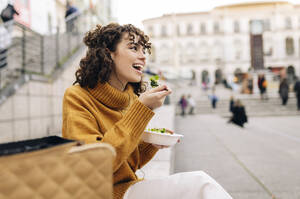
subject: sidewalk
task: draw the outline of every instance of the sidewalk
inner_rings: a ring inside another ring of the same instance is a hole
[[[205,171],[215,179],[236,199],[271,199],[272,195],[277,199],[300,199],[300,172],[299,174],[300,162],[299,156],[300,150],[300,135],[299,131],[300,125],[298,116],[251,118],[249,122],[242,128],[232,124],[228,124],[226,119],[216,115],[211,114],[209,115],[196,115],[183,118],[179,116],[175,118],[175,127],[177,132],[185,136],[181,143],[176,146],[175,168],[175,172],[182,172],[200,170]]]

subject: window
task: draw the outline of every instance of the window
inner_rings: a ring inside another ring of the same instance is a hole
[[[240,31],[240,26],[238,21],[234,21],[234,31],[235,33],[239,33]]]
[[[180,64],[184,64],[185,62],[185,50],[182,49],[184,49],[181,44],[178,43],[177,46],[178,54],[179,58],[179,62]]]
[[[155,62],[156,60],[156,48],[153,44],[151,47],[150,61],[151,62]]]
[[[192,24],[188,24],[187,29],[187,35],[192,35],[193,33],[193,28]]]
[[[168,45],[164,44],[162,44],[160,48],[160,53],[159,51],[160,62],[163,63],[169,63],[170,59],[170,51],[171,53],[170,48]]]
[[[222,43],[220,41],[216,41],[213,46],[212,49],[212,58],[215,60],[221,59],[220,60],[223,58],[223,50]]]
[[[269,38],[267,37],[263,39],[264,45],[263,44],[264,52],[264,56],[272,56],[273,52],[273,46],[272,48],[273,44],[273,41],[271,37]]]
[[[194,44],[195,43],[190,42],[188,43],[187,44],[185,50],[186,48],[186,61],[189,63],[193,63],[197,61],[197,56],[196,52],[197,54],[196,48]]]
[[[204,42],[202,42],[199,47],[199,55],[200,61],[207,61],[209,57],[209,50],[208,45]]]
[[[290,37],[286,38],[286,42],[285,40],[286,46],[286,54],[289,55],[293,55],[294,53],[294,43],[293,38]]]
[[[200,33],[202,34],[206,34],[206,28],[205,23],[201,23],[200,28]]]
[[[153,26],[148,26],[147,30],[148,34],[150,37],[153,36]]]
[[[263,23],[263,27],[264,31],[270,31],[271,30],[270,21],[269,19],[265,19]]]
[[[161,35],[162,37],[166,37],[167,35],[167,27],[164,25],[162,25],[161,28]]]
[[[177,24],[176,29],[177,35],[180,36],[181,34],[180,30],[180,26],[178,25]]]
[[[291,19],[290,17],[286,17],[285,20],[285,28],[287,29],[291,29],[292,28],[292,24]]]
[[[242,59],[242,54],[243,54],[242,50],[243,50],[242,46],[242,42],[239,40],[235,40],[234,43],[234,53],[235,51],[234,57],[237,61],[238,60]]]
[[[218,22],[214,22],[213,28],[215,33],[220,33],[220,27]]]

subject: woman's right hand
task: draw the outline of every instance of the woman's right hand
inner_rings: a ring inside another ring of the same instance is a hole
[[[160,107],[163,103],[165,99],[166,96],[172,93],[172,91],[165,85],[161,85],[157,87],[156,87],[146,91],[147,92],[142,93],[139,97],[140,102],[147,106],[148,107],[153,110],[154,109]]]

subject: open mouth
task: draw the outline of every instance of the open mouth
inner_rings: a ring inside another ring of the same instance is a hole
[[[133,67],[134,68],[139,71],[142,71],[143,69],[143,65],[138,64],[134,64]]]

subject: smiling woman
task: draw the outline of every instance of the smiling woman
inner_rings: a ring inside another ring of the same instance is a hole
[[[150,52],[151,45],[148,37],[140,30],[132,25],[121,25],[112,23],[106,26],[98,26],[85,34],[84,41],[88,48],[87,52],[85,57],[81,59],[79,69],[75,72],[76,79],[73,86],[66,90],[63,101],[63,126],[62,131],[63,137],[76,140],[81,140],[87,143],[100,142],[110,143],[115,148],[117,155],[113,165],[114,177],[114,199],[122,199],[128,187],[140,181],[135,174],[135,170],[139,169],[149,161],[162,146],[154,145],[142,141],[141,138],[148,123],[154,114],[153,110],[161,106],[166,96],[171,93],[171,89],[165,90],[167,85],[162,85],[150,90],[145,91],[145,85],[142,80],[142,74],[146,61],[145,52]]]
[[[106,26],[98,25],[95,29],[88,32],[85,36],[84,41],[88,48],[86,55],[80,62],[80,68],[75,72],[76,80],[73,85],[66,90],[63,101],[63,124],[62,133],[65,138],[83,141],[87,143],[100,142],[108,143],[114,147],[117,153],[113,166],[113,189],[114,199],[130,199],[151,198],[176,199],[184,194],[189,193],[185,198],[194,199],[198,198],[207,199],[232,199],[219,185],[203,172],[183,173],[156,181],[138,179],[135,172],[149,162],[158,150],[170,146],[163,143],[151,143],[142,139],[146,127],[154,114],[153,110],[161,106],[166,98],[172,91],[165,85],[160,85],[146,91],[142,79],[142,74],[146,61],[145,52],[150,50],[149,38],[140,30],[132,25],[110,24]],[[159,189],[163,191],[157,192],[152,192]],[[196,186],[190,186],[189,181]],[[156,188],[152,189],[155,184]]]
[[[134,64],[140,66],[138,74],[139,74],[139,78],[135,79],[130,83],[133,87],[136,94],[143,92],[145,88],[141,79],[141,73],[142,69],[145,64],[145,58],[144,53],[146,49],[150,54],[151,44],[149,42],[149,38],[140,30],[131,25],[127,25],[121,26],[117,24],[110,24],[103,27],[99,25],[93,30],[89,31],[86,35],[84,39],[85,44],[89,47],[86,56],[80,61],[80,67],[76,72],[76,80],[74,84],[78,83],[82,87],[94,88],[98,82],[104,83],[110,81],[113,85],[124,87],[131,79],[126,78],[130,74],[126,74],[129,66],[132,67]],[[127,60],[127,56],[131,57]]]

